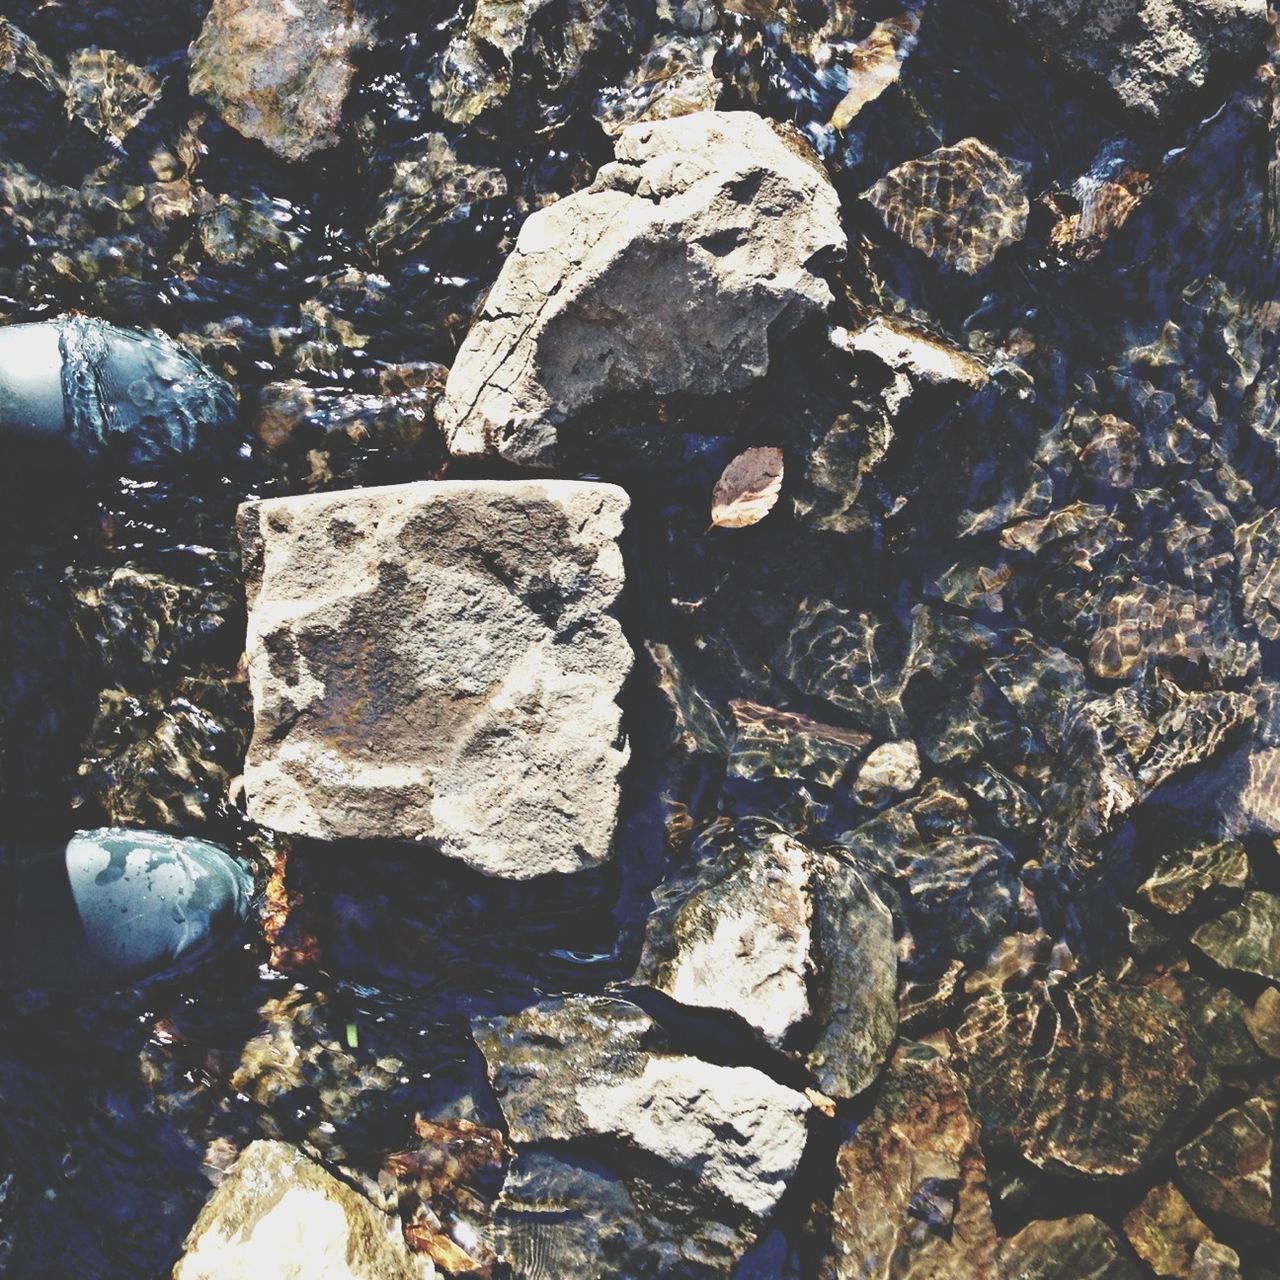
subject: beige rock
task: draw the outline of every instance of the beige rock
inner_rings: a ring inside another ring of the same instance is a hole
[[[1200,1244],[1212,1239],[1211,1233],[1176,1187],[1170,1183],[1156,1185],[1126,1216],[1123,1223],[1125,1235],[1136,1253],[1160,1276],[1185,1277],[1190,1274],[1194,1257]]]

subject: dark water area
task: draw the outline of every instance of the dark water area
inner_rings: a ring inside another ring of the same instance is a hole
[[[803,1069],[732,1020],[694,1019],[631,987],[654,887],[740,830],[785,830],[815,848],[838,846],[874,879],[894,914],[905,1037],[956,1029],[969,997],[955,974],[991,973],[1003,939],[1034,939],[1009,991],[1047,982],[1065,948],[1079,974],[1185,973],[1251,1005],[1268,984],[1188,945],[1198,919],[1152,916],[1136,892],[1167,848],[1216,835],[1217,760],[1190,759],[1081,851],[1072,828],[1098,766],[1047,731],[1069,697],[1099,699],[1162,677],[1188,693],[1247,694],[1258,714],[1227,746],[1280,744],[1280,632],[1246,615],[1234,578],[1238,532],[1280,504],[1276,130],[1264,47],[1155,123],[1136,121],[1041,57],[990,5],[933,0],[898,82],[841,131],[828,124],[847,87],[819,34],[836,11],[856,43],[903,5],[735,4],[715,13],[717,102],[794,124],[815,148],[840,196],[850,252],[835,272],[835,322],[852,328],[876,310],[917,322],[988,364],[991,380],[959,409],[940,392],[917,397],[844,518],[824,521],[805,464],[848,402],[848,373],[809,329],[790,335],[761,384],[734,398],[656,406],[636,401],[581,427],[556,474],[618,481],[631,495],[623,624],[641,656],[624,698],[630,760],[614,863],[566,882],[501,884],[422,848],[276,838],[247,821],[237,783],[253,719],[243,667],[245,607],[234,511],[246,499],[430,478],[511,475],[501,464],[449,462],[432,417],[448,366],[528,213],[587,185],[613,148],[597,117],[670,24],[649,4],[552,2],[539,11],[494,103],[467,121],[444,115],[437,62],[470,18],[470,4],[361,0],[376,37],[358,53],[338,146],[291,164],[233,130],[187,88],[188,51],[209,5],[185,0],[6,0],[3,15],[59,67],[88,46],[115,50],[159,81],[154,103],[122,139],[93,131],[37,80],[0,72],[0,323],[34,322],[73,312],[170,335],[236,389],[238,424],[198,466],[150,477],[0,463],[0,877],[79,828],[118,824],[196,835],[234,851],[268,897],[294,904],[279,935],[257,921],[196,968],[103,997],[0,992],[0,1276],[167,1277],[217,1172],[254,1138],[277,1137],[368,1178],[411,1139],[414,1114],[502,1123],[469,1022],[561,993],[632,992],[684,1051],[802,1081]],[[912,897],[904,868],[915,855],[877,807],[793,771],[736,767],[731,700],[739,698],[917,746],[935,808],[911,817],[921,842],[961,834],[997,842],[1010,887],[998,917]],[[974,135],[1026,170],[1028,233],[973,278],[944,270],[894,237],[862,194],[897,164]],[[875,1089],[820,1121],[778,1215],[736,1275],[828,1276],[834,1151],[875,1103]],[[998,1231],[1085,1211],[1113,1225],[1176,1169],[1171,1149],[1135,1174],[1095,1178],[1040,1166],[996,1142],[987,1156]],[[789,458],[783,502],[747,530],[707,529],[708,496],[729,459],[751,444],[780,445]],[[1100,154],[1151,175],[1150,189],[1090,256],[1055,235]],[[429,134],[448,138],[453,186],[412,207],[389,196],[397,163],[420,153]],[[1185,1137],[1244,1097],[1277,1098],[1275,1060],[1255,1053],[1184,1126]],[[1085,428],[1108,414],[1134,427],[1131,467],[1076,467]],[[1099,636],[1129,591],[1152,636],[1140,663],[1110,663]],[[1275,1230],[1204,1213],[1254,1277],[1273,1276]],[[1241,830],[1253,889],[1280,892],[1274,832]],[[860,370],[866,401],[883,375]]]

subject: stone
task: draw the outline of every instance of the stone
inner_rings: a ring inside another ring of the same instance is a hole
[[[728,704],[736,733],[727,767],[731,775],[752,780],[767,778],[794,778],[828,788],[837,786],[872,741],[871,736],[860,731],[818,722],[798,713],[771,708],[745,699],[734,699]]]
[[[820,271],[843,252],[844,238],[836,195],[819,163],[799,137],[751,112],[704,112],[628,127],[615,142],[615,162],[602,167],[591,186],[530,215],[452,366],[440,419],[452,452],[457,457],[498,456],[523,466],[554,466],[560,428],[600,402],[628,395],[721,394],[742,391],[768,370],[771,345],[831,302],[831,290]]]
[[[350,0],[292,0],[286,5],[270,0],[214,0],[199,35],[191,47],[190,93],[207,97],[227,124],[249,138],[260,141],[286,161],[298,161],[338,144],[341,113],[353,72],[351,54],[369,41],[369,28]]]
[[[634,979],[689,1006],[722,1010],[742,1018],[775,1047],[804,1047],[822,1093],[837,1098],[853,1097],[874,1080],[895,1037],[897,967],[891,914],[852,867],[810,850],[785,834],[774,833],[755,843],[732,844],[713,861],[674,877],[655,892],[655,909],[648,922],[644,948]]]
[[[848,351],[872,356],[907,381],[906,393],[922,388],[953,388],[959,390],[978,390],[988,382],[988,369],[979,359],[962,350],[917,331],[890,317],[878,315],[866,325],[852,332],[833,330],[833,341]]]
[[[999,1243],[999,1259],[1001,1280],[1143,1280],[1146,1273],[1113,1230],[1095,1216],[1083,1214],[1053,1220],[1032,1222],[1016,1235]]]
[[[1280,990],[1274,987],[1267,987],[1259,996],[1245,1016],[1246,1027],[1259,1048],[1270,1057],[1280,1059]]]
[[[854,783],[854,793],[859,803],[868,805],[912,791],[920,783],[921,771],[919,753],[913,741],[905,740],[883,744],[872,751],[864,762]]]
[[[1008,160],[974,137],[898,165],[863,195],[883,218],[887,228],[915,249],[951,269],[973,276],[992,264],[1001,249],[1024,238],[1030,206],[1026,192],[1026,168]]]
[[[1262,41],[1266,30],[1267,0],[1093,0],[999,0],[1012,23],[1051,59],[1105,87],[1122,109],[1156,119],[1183,107],[1224,66],[1239,62]]]
[[[1191,1198],[1200,1209],[1264,1227],[1280,1226],[1276,1213],[1274,1172],[1277,1103],[1263,1098],[1252,1098],[1217,1117],[1203,1133],[1180,1148],[1176,1154],[1179,1177]]]
[[[903,1280],[907,1277],[946,1276],[950,1280],[1001,1280],[996,1263],[996,1234],[986,1187],[986,1170],[977,1123],[970,1112],[962,1078],[935,1051],[918,1045],[902,1045],[895,1057],[870,1113],[842,1145],[837,1156],[837,1186],[831,1210],[836,1280]]]
[[[161,81],[149,71],[130,62],[115,50],[87,48],[76,52],[70,59],[68,79],[68,111],[82,120],[95,132],[121,143],[158,101],[162,86]]]
[[[1218,1081],[1184,1012],[1151,988],[1115,984],[1093,977],[1022,992],[1005,992],[981,998],[970,1007],[957,1035],[958,1051],[968,1071],[974,1109],[982,1121],[987,1145],[1016,1150],[1034,1165],[1056,1172],[1115,1177],[1139,1171],[1173,1147],[1185,1123],[1215,1090]]]
[[[1195,906],[1210,902],[1230,892],[1243,890],[1248,877],[1249,868],[1245,849],[1239,841],[1214,841],[1169,850],[1161,855],[1152,874],[1139,888],[1139,894],[1152,908],[1173,915],[1181,915]]]
[[[437,1274],[431,1263],[408,1252],[398,1219],[375,1208],[373,1204],[287,1143],[260,1139],[247,1146],[197,1218],[173,1273],[173,1280],[254,1280],[267,1275],[284,1280],[429,1280]]]
[[[256,723],[244,773],[249,815],[265,827],[320,839],[371,838],[426,841],[484,873],[520,879],[595,866],[609,858],[626,750],[620,740],[619,694],[634,657],[612,610],[624,583],[618,540],[629,499],[617,487],[580,481],[428,481],[246,503],[238,513],[249,606],[247,652]]]
[[[657,1027],[643,1011],[629,1002],[605,997],[577,996],[547,1000],[514,1016],[474,1019],[473,1030],[513,1141],[516,1145],[573,1142],[580,1139],[608,1139],[653,1159],[737,1209],[762,1219],[772,1211],[797,1167],[805,1144],[808,1099],[753,1068],[720,1066],[656,1048]]]
[[[614,137],[633,124],[676,117],[715,108],[722,86],[714,71],[714,61],[721,48],[719,39],[708,35],[665,32],[658,36],[643,58],[616,88],[607,86],[596,98],[595,115],[602,128]]]
[[[1197,929],[1192,936],[1193,944],[1222,968],[1257,974],[1272,980],[1280,980],[1280,895],[1259,891],[1251,891],[1245,895],[1240,905]]]
[[[1162,1183],[1152,1188],[1146,1195],[1124,1218],[1124,1233],[1136,1254],[1160,1276],[1186,1277],[1190,1272],[1197,1249],[1203,1243],[1212,1239],[1209,1229],[1196,1215],[1189,1203],[1172,1183]]]
[[[1241,1275],[1239,1255],[1227,1245],[1214,1241],[1206,1241],[1197,1248],[1186,1280],[1240,1280]]]

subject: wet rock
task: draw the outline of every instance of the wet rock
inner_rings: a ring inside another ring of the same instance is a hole
[[[834,787],[844,778],[872,740],[871,736],[858,731],[820,723],[800,714],[771,708],[743,699],[730,701],[730,711],[736,732],[728,767],[734,776],[755,780],[769,777],[802,779],[824,787]]]
[[[199,839],[174,837],[157,832],[104,828],[75,833],[62,852],[34,856],[17,867],[8,902],[12,918],[0,932],[0,976],[7,985],[92,993],[124,987],[182,964],[192,963],[226,941],[248,916],[253,879],[221,848]]]
[[[998,1254],[1001,1276],[1008,1280],[1141,1280],[1146,1273],[1113,1230],[1093,1215],[1082,1214],[1053,1220],[1032,1222],[1015,1236],[1001,1241]]]
[[[933,1274],[961,1280],[997,1280],[996,1237],[986,1185],[986,1170],[977,1124],[970,1112],[963,1081],[946,1061],[924,1046],[904,1045],[895,1057],[870,1113],[841,1147],[837,1159],[837,1186],[831,1212],[837,1280],[892,1280]]]
[[[1246,894],[1240,906],[1201,926],[1193,935],[1192,940],[1197,947],[1223,968],[1257,974],[1272,980],[1280,980],[1280,895],[1259,891],[1254,891]]]
[[[1172,915],[1179,915],[1243,890],[1249,874],[1248,860],[1243,845],[1236,841],[1213,841],[1186,848],[1174,848],[1161,855],[1152,874],[1139,888],[1139,894],[1152,908]]]
[[[973,1102],[989,1142],[1018,1151],[1039,1168],[1095,1176],[1118,1176],[1138,1171],[1173,1146],[1187,1120],[1217,1086],[1185,1013],[1150,988],[1115,985],[1096,977],[1050,987],[984,997],[971,1006],[958,1034],[959,1049],[969,1072]]]
[[[1212,1239],[1211,1233],[1175,1186],[1170,1183],[1162,1183],[1153,1188],[1124,1218],[1124,1233],[1136,1253],[1158,1276],[1185,1277],[1190,1273],[1197,1249],[1203,1243]]]
[[[778,1048],[793,1042],[800,1025],[811,1024],[804,1046],[822,1092],[834,1098],[852,1097],[873,1081],[896,1034],[896,962],[891,915],[855,870],[829,857],[820,856],[783,834],[772,834],[757,843],[731,847],[716,860],[670,880],[655,892],[655,905],[635,979],[687,1005],[725,1010],[742,1018]]]
[[[57,320],[0,327],[0,436],[18,456],[47,464],[68,457],[143,475],[227,440],[237,409],[232,389],[164,334],[115,327],[89,317],[69,316]]]
[[[1200,91],[1221,68],[1241,62],[1247,53],[1260,44],[1266,28],[1266,0],[1141,0],[1117,5],[1104,0],[1000,0],[1011,21],[1050,58],[1108,88],[1121,107],[1147,117],[1160,117],[1178,108]]]
[[[202,1211],[185,1242],[184,1253],[173,1271],[174,1280],[253,1280],[264,1275],[323,1276],[332,1280],[428,1280],[437,1273],[429,1261],[409,1254],[397,1219],[378,1210],[358,1193],[287,1143],[261,1140],[248,1145]]]
[[[367,27],[350,0],[293,0],[286,6],[266,0],[215,0],[191,49],[190,92],[209,98],[229,126],[261,142],[285,160],[297,161],[337,144],[339,123],[353,70],[350,55],[370,38]]]
[[[240,508],[240,528],[249,590],[249,675],[257,719],[244,775],[250,816],[272,829],[319,838],[429,839],[446,853],[488,873],[521,879],[596,865],[609,856],[625,749],[620,745],[617,695],[631,667],[632,653],[612,612],[624,571],[618,544],[627,497],[613,486],[567,481],[425,483],[255,502]]]
[[[773,1209],[796,1168],[804,1146],[808,1100],[753,1068],[718,1066],[659,1049],[656,1024],[638,1008],[623,1000],[584,996],[550,1000],[514,1016],[475,1020],[473,1028],[514,1144],[527,1145],[605,1137],[668,1166],[670,1175],[691,1182],[737,1209],[762,1218]]]
[[[888,798],[909,792],[919,784],[921,776],[919,753],[914,743],[908,740],[882,744],[870,753],[860,769],[854,784],[854,792],[859,803],[871,805]]]
[[[905,385],[897,391],[896,400],[902,403],[912,391],[924,388],[949,388],[957,391],[976,390],[985,385],[989,376],[987,368],[979,359],[957,348],[917,331],[889,317],[879,316],[862,328],[851,332],[834,331],[835,340],[851,352],[873,356],[887,368],[905,379]]]
[[[951,269],[973,276],[990,265],[1001,249],[1024,237],[1029,212],[1025,167],[1004,158],[974,137],[897,166],[864,194],[880,214],[889,230],[914,248]]]
[[[1280,990],[1274,987],[1267,987],[1259,996],[1244,1018],[1250,1034],[1260,1049],[1272,1058],[1280,1058]]]
[[[715,108],[721,92],[721,85],[713,70],[714,61],[721,48],[720,40],[711,37],[676,32],[659,35],[643,59],[616,88],[606,88],[596,97],[595,116],[607,133],[614,137],[635,124],[673,118]]]
[[[90,48],[75,52],[70,61],[68,79],[68,111],[80,119],[95,132],[121,143],[157,102],[162,86],[161,81],[151,72],[134,64],[114,50]]]
[[[1192,1265],[1187,1275],[1187,1280],[1240,1280],[1241,1275],[1239,1255],[1228,1246],[1218,1242],[1208,1241],[1199,1245],[1193,1258]]]
[[[767,370],[771,344],[832,299],[819,268],[843,250],[836,194],[804,143],[751,113],[700,112],[669,121],[633,126],[618,137],[615,162],[601,168],[592,186],[530,216],[451,369],[441,421],[455,456],[495,455],[526,465],[549,466],[555,461],[559,429],[593,404],[623,394],[725,393],[741,390]]]
[[[1275,1140],[1277,1103],[1255,1097],[1219,1116],[1201,1135],[1177,1150],[1178,1175],[1193,1201],[1204,1210],[1265,1227],[1278,1226],[1274,1193]]]

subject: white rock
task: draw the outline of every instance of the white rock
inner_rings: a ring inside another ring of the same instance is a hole
[[[860,769],[854,784],[855,797],[863,804],[873,804],[885,798],[911,792],[921,781],[921,765],[917,747],[913,741],[901,740],[882,744],[870,753]]]
[[[772,342],[832,301],[830,287],[818,272],[845,249],[838,200],[824,170],[799,136],[750,112],[705,111],[627,127],[616,142],[616,162],[602,167],[593,185],[529,216],[450,373],[440,418],[454,455],[498,455],[522,465],[553,465],[559,428],[589,406],[626,394],[721,393],[740,391],[767,370]]]
[[[430,482],[245,503],[239,514],[249,602],[248,659],[256,722],[244,775],[250,817],[275,830],[322,839],[371,838],[425,840],[485,873],[521,879],[593,866],[609,857],[626,748],[621,742],[619,693],[634,658],[612,609],[624,584],[618,541],[629,499],[615,486],[573,481]]]

